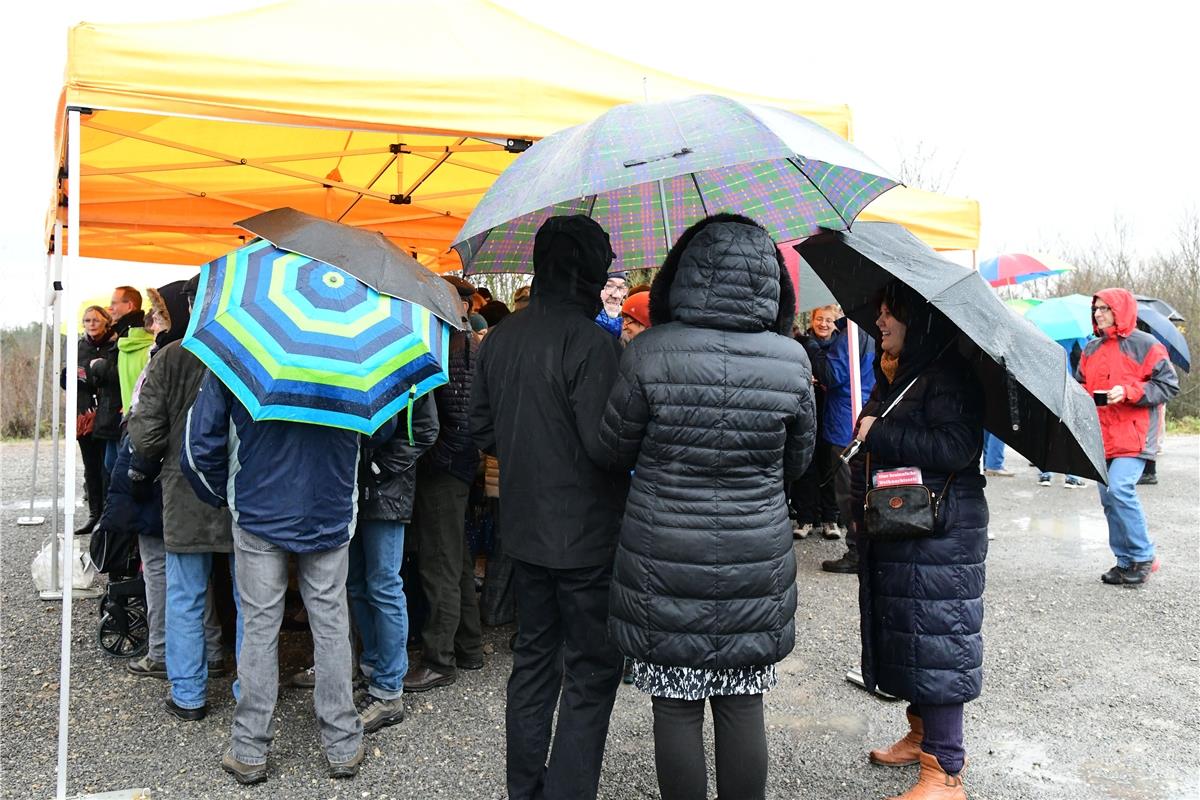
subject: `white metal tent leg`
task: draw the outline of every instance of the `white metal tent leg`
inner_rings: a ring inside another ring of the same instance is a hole
[[[62,605],[56,799],[66,800],[70,693],[72,613],[73,609],[74,518],[76,487],[76,416],[69,412],[66,423],[65,439],[71,445],[67,448],[63,476],[64,506],[64,531],[61,566],[62,582]],[[72,314],[79,297],[71,274],[78,272],[80,220],[80,112],[71,109],[68,113],[68,177],[71,193],[68,197],[68,226],[67,259],[62,258],[62,226],[56,225],[55,245],[58,261],[58,279],[64,288],[55,305],[56,369],[58,364],[57,344],[62,337],[59,333],[63,306]],[[145,789],[133,789],[79,797],[104,798],[142,798],[147,795]],[[66,358],[68,365],[78,362],[78,340],[73,328],[67,337]],[[67,383],[66,404],[68,409],[76,409],[78,381],[70,379]],[[57,477],[57,425],[58,403],[55,399],[55,468]]]
[[[60,453],[62,445],[60,437],[60,417],[62,402],[62,391],[57,376],[63,367],[61,350],[62,298],[60,289],[62,273],[61,239],[56,239],[56,263],[54,284],[54,301],[52,319],[53,342],[52,395],[52,409],[51,450],[52,462],[51,515],[52,524],[51,533],[51,586],[49,595],[43,594],[43,599],[55,599],[63,584],[59,567],[60,518],[58,500],[61,490]],[[56,234],[61,236],[61,223],[55,223]]]
[[[66,451],[64,481],[64,529],[62,563],[62,604],[57,782],[57,799],[66,799],[71,663],[71,635],[73,603],[73,585],[76,449],[76,416],[69,412],[66,422],[66,440],[69,444]],[[72,313],[75,307],[75,282],[71,275],[78,269],[80,229],[80,111],[68,110],[68,178],[70,190],[68,201],[68,256],[65,260],[63,305]],[[78,360],[78,337],[68,334],[66,346],[66,364],[75,364]],[[68,380],[66,390],[66,407],[72,411],[77,405],[78,380]],[[56,342],[59,337],[56,326]]]
[[[44,272],[45,302],[42,309],[38,366],[32,469],[30,483],[29,515],[18,517],[17,524],[26,526],[43,524],[45,520],[44,516],[34,515],[40,443],[45,380],[46,340],[48,323],[47,316],[51,296],[50,283],[52,256],[48,253]]]

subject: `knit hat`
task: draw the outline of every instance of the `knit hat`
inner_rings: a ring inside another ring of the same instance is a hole
[[[489,326],[487,321],[483,316],[478,313],[472,313],[470,316],[470,322],[473,332],[480,333],[488,329]]]
[[[645,327],[651,327],[649,309],[650,296],[649,292],[640,292],[627,298],[622,307],[622,316],[628,316]]]

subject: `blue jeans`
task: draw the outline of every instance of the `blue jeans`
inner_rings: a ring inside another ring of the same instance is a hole
[[[350,543],[347,585],[351,608],[362,642],[360,667],[369,680],[369,694],[384,700],[401,698],[404,678],[409,666],[406,646],[408,635],[408,611],[400,572],[404,551],[405,523],[383,520],[361,520]]]
[[[1108,522],[1110,547],[1120,567],[1128,567],[1134,562],[1153,561],[1155,554],[1154,544],[1150,540],[1142,506],[1136,491],[1136,485],[1142,474],[1146,461],[1136,457],[1123,457],[1110,460],[1108,468],[1108,486],[1097,482],[1100,499]]]
[[[179,707],[189,709],[201,708],[207,703],[208,659],[205,625],[205,610],[212,565],[212,553],[166,553],[166,623],[168,632],[166,646],[166,663],[172,698]],[[236,572],[234,559],[230,558],[230,567],[234,580],[234,598],[238,611],[235,649],[240,654],[243,633],[239,593],[236,587]]]
[[[1002,440],[996,437],[989,432],[985,431],[984,436],[983,459],[985,469],[992,470],[999,470],[1004,469],[1005,444]]]

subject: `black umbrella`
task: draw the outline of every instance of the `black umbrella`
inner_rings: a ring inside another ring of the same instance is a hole
[[[1139,307],[1148,308],[1158,312],[1172,322],[1186,322],[1186,318],[1181,315],[1175,308],[1168,303],[1160,299],[1141,295],[1135,295],[1135,298],[1138,303]]]
[[[265,212],[234,224],[284,249],[341,268],[378,292],[418,304],[456,328],[465,329],[465,321],[461,304],[454,289],[445,281],[396,246],[382,234],[319,218],[288,207]]]
[[[888,223],[858,223],[850,233],[820,233],[795,247],[835,296],[848,316],[878,340],[876,294],[893,279],[899,279],[939,309],[958,329],[957,348],[973,367],[986,396],[985,427],[1045,471],[1078,475],[1106,481],[1105,459],[1099,424],[1093,401],[1067,372],[1065,351],[1021,316],[1009,310],[979,273],[947,261],[900,225]]]

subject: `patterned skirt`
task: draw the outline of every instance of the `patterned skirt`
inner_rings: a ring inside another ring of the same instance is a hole
[[[685,700],[702,700],[712,696],[761,694],[774,688],[777,682],[775,665],[732,668],[714,670],[652,664],[633,660],[632,673],[636,688],[653,696]]]

